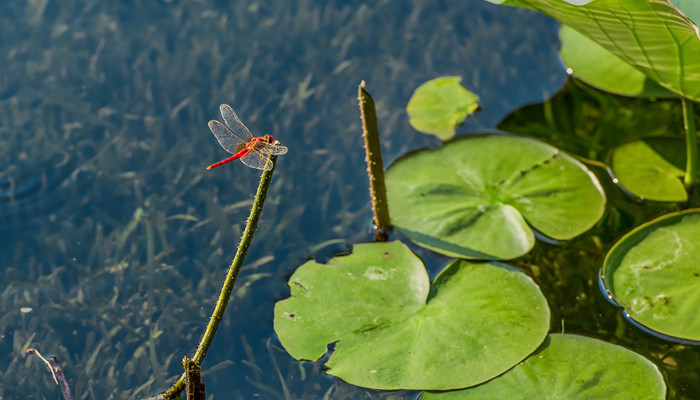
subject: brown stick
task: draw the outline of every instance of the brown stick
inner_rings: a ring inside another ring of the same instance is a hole
[[[358,97],[363,129],[363,136],[365,140],[366,160],[368,168],[368,173],[372,206],[374,217],[374,224],[377,229],[374,241],[385,241],[388,239],[387,232],[391,227],[391,222],[388,209],[380,142],[374,102],[371,96],[365,89],[365,83],[363,80],[358,87]]]

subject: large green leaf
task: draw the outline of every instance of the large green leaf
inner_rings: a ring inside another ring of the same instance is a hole
[[[615,179],[621,186],[632,194],[641,198],[659,201],[681,202],[687,200],[687,194],[683,181],[686,158],[686,146],[685,141],[679,138],[661,137],[653,137],[629,141],[621,145],[611,152],[609,163],[611,173]]]
[[[424,133],[432,134],[443,140],[448,140],[455,136],[455,127],[463,122],[466,117],[478,109],[478,97],[460,85],[461,77],[451,76],[437,78],[424,83],[415,90],[407,106],[410,124],[417,130]]]
[[[420,399],[425,400],[446,400],[450,399],[477,400],[489,399],[518,400],[664,400],[666,387],[662,376],[656,366],[648,360],[636,353],[621,347],[598,340],[575,335],[551,334],[543,348],[502,376],[477,387],[458,391],[438,393],[425,393]]]
[[[539,346],[546,336],[549,326],[549,310],[545,299],[538,288],[528,276],[503,264],[495,263],[473,263],[463,260],[453,262],[430,284],[422,261],[400,242],[355,245],[353,255],[333,258],[326,265],[310,261],[299,267],[289,280],[291,297],[276,303],[274,326],[282,344],[295,359],[316,360],[326,352],[328,344],[336,342],[335,349],[327,363],[330,373],[356,385],[381,389],[428,389],[441,390],[467,387],[491,379],[518,363]]]
[[[392,223],[416,243],[446,255],[474,259],[512,259],[527,253],[534,244],[534,235],[530,226],[549,237],[559,240],[568,240],[588,230],[600,219],[604,211],[605,195],[596,178],[577,160],[553,147],[533,139],[503,135],[469,135],[435,150],[421,150],[400,158],[388,168],[386,175],[387,193]]]
[[[595,0],[581,5],[569,4],[582,2],[555,0],[487,0],[494,3],[525,7],[534,9],[551,16],[588,37],[672,92],[696,101],[700,100],[700,43],[697,26],[674,6],[665,0]]]
[[[611,295],[626,311],[630,318],[651,329],[663,334],[685,339],[700,341],[700,318],[698,318],[698,307],[700,300],[700,209],[692,209],[666,215],[640,226],[629,233],[613,246],[606,257],[603,269],[604,282]]]
[[[588,84],[602,90],[612,93],[629,96],[650,97],[676,97],[676,95],[660,86],[641,72],[590,39],[566,25],[561,25],[559,33],[561,44],[559,52],[561,59],[571,73]]]

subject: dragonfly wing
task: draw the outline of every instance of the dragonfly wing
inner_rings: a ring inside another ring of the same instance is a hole
[[[248,129],[240,120],[235,112],[230,106],[226,104],[222,104],[220,107],[220,112],[225,123],[232,132],[239,137],[242,141],[246,142],[253,137],[251,133]]]
[[[215,136],[222,147],[227,151],[232,154],[237,153],[238,147],[242,142],[242,140],[234,135],[227,127],[220,122],[215,120],[213,120],[208,123],[209,128]]]
[[[264,145],[259,149],[264,153],[274,155],[282,155],[287,153],[288,152],[288,148],[284,146],[266,143],[264,143]]]
[[[251,168],[263,170],[268,170],[272,169],[272,163],[269,158],[258,151],[251,151],[250,154],[241,158],[241,162],[247,166]]]

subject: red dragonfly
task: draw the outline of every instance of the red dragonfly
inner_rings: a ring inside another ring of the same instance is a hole
[[[249,167],[262,170],[268,170],[272,169],[272,164],[269,159],[268,155],[282,155],[287,153],[288,149],[287,147],[279,145],[272,136],[267,134],[262,137],[254,137],[246,126],[242,123],[233,109],[229,105],[221,104],[220,111],[223,119],[226,125],[216,120],[211,120],[208,125],[222,147],[227,151],[234,155],[209,166],[207,170],[226,164],[236,159],[240,159],[242,163]]]

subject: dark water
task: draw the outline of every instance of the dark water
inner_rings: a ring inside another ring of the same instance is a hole
[[[57,390],[43,364],[21,353],[28,346],[59,357],[76,399],[144,398],[168,387],[182,369],[180,359],[195,350],[240,237],[259,174],[237,162],[208,172],[204,167],[227,156],[206,127],[207,120],[219,118],[218,104],[230,103],[255,134],[271,133],[290,149],[280,158],[260,225],[224,321],[203,367],[208,392],[219,398],[414,398],[416,393],[388,393],[358,389],[322,373],[320,364],[294,362],[280,347],[272,329],[273,303],[287,296],[286,278],[317,251],[317,246],[332,239],[331,252],[369,239],[370,216],[357,98],[357,84],[364,79],[377,104],[385,163],[414,148],[438,145],[436,140],[411,130],[404,108],[414,88],[426,80],[443,75],[461,75],[465,86],[479,94],[483,110],[463,125],[463,131],[491,130],[502,117],[521,105],[549,98],[567,79],[556,55],[556,22],[528,10],[495,6],[482,0],[386,2],[289,2],[34,0],[0,4],[0,215],[0,398],[57,398]],[[128,226],[138,209],[144,214],[132,231]],[[34,308],[22,320],[20,307]]]

